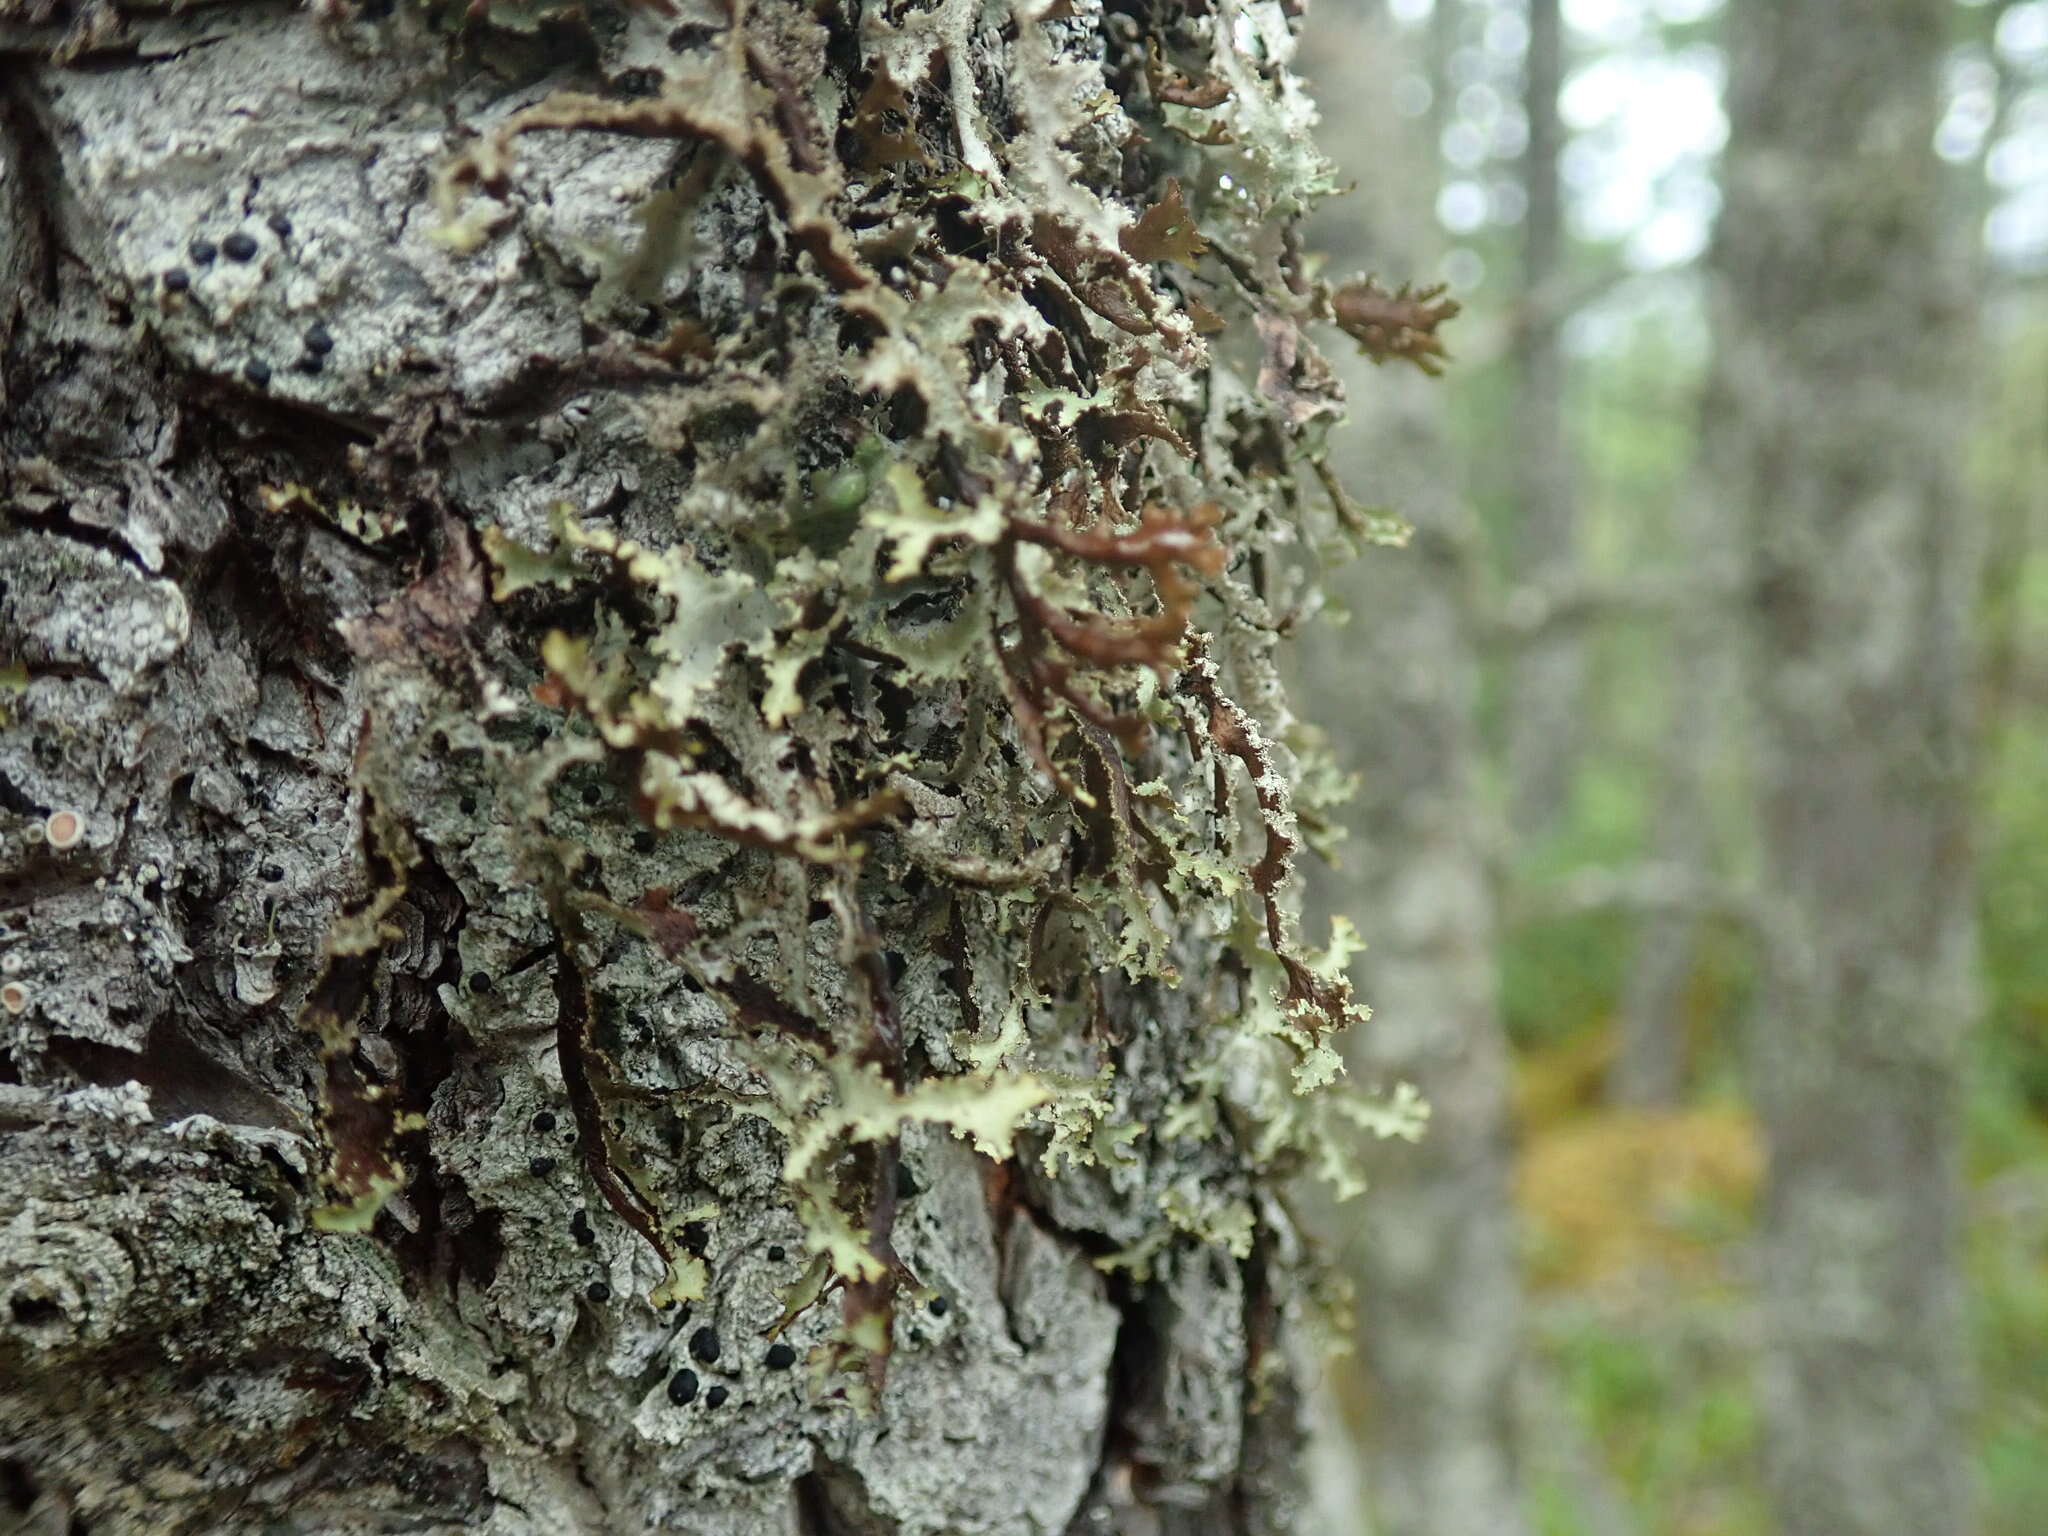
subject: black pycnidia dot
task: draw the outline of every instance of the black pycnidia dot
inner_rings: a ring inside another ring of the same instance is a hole
[[[592,1281],[586,1289],[586,1296],[592,1303],[605,1303],[611,1298],[611,1290],[607,1283],[600,1281]]]
[[[765,1363],[770,1370],[786,1370],[794,1364],[796,1359],[796,1351],[789,1344],[779,1342],[770,1347],[765,1356]]]
[[[258,250],[258,244],[254,237],[243,231],[238,231],[226,237],[221,246],[222,252],[233,261],[244,263],[254,258]]]
[[[273,883],[281,882],[285,877],[285,870],[279,863],[269,862],[262,867],[261,873],[264,880]]]
[[[707,1408],[715,1409],[723,1406],[729,1396],[728,1388],[721,1383],[713,1386],[707,1391],[705,1399]]]
[[[781,1244],[770,1245],[767,1251],[767,1257],[772,1262],[782,1262],[785,1258],[785,1249]]]
[[[632,840],[635,851],[642,854],[651,854],[657,846],[654,834],[643,830],[635,833]]]
[[[591,1226],[587,1212],[579,1208],[571,1218],[571,1234],[579,1245],[588,1246],[596,1242],[596,1234]]]
[[[203,238],[195,238],[188,244],[188,254],[195,264],[202,266],[211,265],[217,257],[218,249],[213,241]]]
[[[309,374],[317,374],[323,371],[324,365],[324,359],[321,355],[309,352],[301,356],[295,365],[299,371]]]
[[[694,1400],[698,1392],[699,1380],[695,1372],[686,1368],[677,1371],[670,1380],[667,1390],[670,1401],[677,1405],[685,1405]]]
[[[708,1364],[716,1361],[720,1352],[720,1343],[714,1330],[707,1325],[696,1330],[691,1339],[689,1345],[692,1356],[700,1362]]]
[[[293,228],[290,218],[282,212],[273,212],[266,220],[268,226],[280,239],[291,235]]]
[[[488,993],[493,990],[494,982],[488,973],[480,970],[471,974],[469,984],[471,991],[475,993]]]
[[[261,359],[253,359],[246,363],[243,371],[246,379],[253,385],[260,387],[267,385],[271,377],[271,370],[269,365]]]
[[[708,1228],[703,1221],[691,1221],[684,1224],[682,1235],[682,1242],[686,1251],[696,1257],[702,1257],[708,1244]]]
[[[582,791],[583,802],[587,805],[594,806],[601,802],[603,795],[602,789],[595,785],[586,785]]]
[[[189,274],[182,268],[171,268],[161,275],[161,284],[165,291],[173,293],[186,292],[190,285]]]
[[[557,1122],[554,1113],[543,1109],[534,1115],[531,1122],[532,1129],[536,1132],[545,1133],[553,1130]]]
[[[530,1173],[537,1178],[543,1178],[550,1174],[556,1166],[555,1161],[552,1157],[544,1156],[535,1156],[530,1160],[529,1167]]]
[[[944,1317],[949,1309],[948,1299],[943,1295],[937,1295],[932,1298],[928,1304],[928,1309],[934,1317]]]
[[[332,336],[323,323],[315,322],[305,332],[303,340],[307,351],[314,354],[325,355],[331,351],[334,344]]]

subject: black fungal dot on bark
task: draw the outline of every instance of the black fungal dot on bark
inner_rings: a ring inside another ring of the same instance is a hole
[[[612,1294],[609,1285],[602,1281],[593,1281],[587,1286],[585,1294],[590,1302],[597,1303],[603,1303],[609,1300]]]
[[[635,851],[642,854],[650,854],[654,852],[657,844],[655,836],[652,832],[642,830],[635,833],[632,840]]]
[[[290,236],[293,230],[292,222],[289,217],[281,212],[274,212],[268,216],[266,223],[273,233],[282,238]]]
[[[947,1298],[941,1294],[933,1297],[928,1304],[928,1310],[935,1317],[944,1317],[948,1312],[950,1304]]]
[[[534,1115],[531,1122],[531,1128],[538,1133],[546,1133],[552,1131],[557,1123],[555,1115],[551,1111],[541,1110]]]
[[[676,1372],[669,1382],[667,1391],[670,1401],[678,1406],[686,1405],[694,1400],[698,1393],[699,1379],[694,1371],[685,1368]]]
[[[683,1246],[687,1252],[697,1257],[702,1257],[708,1245],[708,1228],[703,1221],[692,1221],[685,1224],[682,1235]]]
[[[579,1209],[572,1217],[570,1227],[572,1236],[579,1245],[586,1246],[594,1244],[596,1240],[596,1234],[590,1223],[587,1211]]]
[[[166,292],[175,293],[182,293],[188,290],[190,285],[189,274],[182,268],[171,268],[161,275],[161,285]]]
[[[796,1351],[786,1343],[778,1342],[770,1347],[765,1356],[765,1363],[769,1369],[778,1371],[789,1369],[796,1361]]]
[[[269,862],[262,866],[261,873],[263,880],[272,883],[280,883],[285,877],[285,870],[279,863]]]
[[[203,238],[195,238],[188,244],[188,255],[195,264],[202,266],[210,265],[217,259],[218,249],[213,241]]]
[[[611,82],[612,93],[624,99],[640,99],[657,94],[663,78],[659,71],[650,68],[624,71]]]
[[[782,1245],[776,1244],[769,1247],[767,1251],[767,1257],[772,1262],[781,1262],[786,1258],[785,1250]]]
[[[707,1392],[705,1399],[707,1408],[715,1409],[723,1406],[728,1399],[729,1393],[728,1388],[721,1384],[712,1386]]]
[[[245,263],[253,259],[257,253],[258,245],[254,237],[243,231],[238,231],[225,238],[221,245],[221,250],[229,259],[239,263]]]
[[[331,352],[334,344],[332,335],[323,324],[315,321],[304,334],[303,341],[308,352],[318,355],[324,355]]]
[[[248,382],[258,387],[262,387],[268,384],[273,373],[269,365],[261,359],[253,359],[246,363],[243,372]]]
[[[323,371],[324,365],[324,358],[318,354],[309,352],[301,356],[295,365],[299,371],[309,374],[317,374]]]
[[[493,990],[494,982],[488,973],[481,971],[473,972],[469,979],[470,990],[474,993],[487,994]]]
[[[601,788],[595,785],[586,785],[582,791],[582,801],[587,806],[595,806],[603,800],[603,793]]]
[[[692,1356],[700,1362],[708,1364],[716,1361],[720,1352],[720,1342],[713,1328],[707,1326],[698,1328],[692,1336],[689,1347]]]
[[[552,1157],[544,1156],[535,1156],[530,1160],[529,1169],[532,1175],[537,1178],[544,1178],[553,1171],[556,1165],[555,1161]]]

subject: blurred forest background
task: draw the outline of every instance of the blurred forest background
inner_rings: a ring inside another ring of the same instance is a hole
[[[1431,1136],[1379,1159],[1372,1194],[1329,1215],[1359,1293],[1360,1353],[1328,1367],[1319,1473],[1328,1533],[2032,1533],[2048,1529],[2048,2],[2028,0],[1318,0],[1298,62],[1324,108],[1323,145],[1356,190],[1326,205],[1314,237],[1331,270],[1446,281],[1463,304],[1445,380],[1346,363],[1354,413],[1332,458],[1353,495],[1414,521],[1406,551],[1375,551],[1334,578],[1350,627],[1309,626],[1303,708],[1362,786],[1320,904],[1352,915],[1370,947],[1357,972],[1377,1016],[1354,1050],[1360,1078],[1417,1080],[1436,1107]]]

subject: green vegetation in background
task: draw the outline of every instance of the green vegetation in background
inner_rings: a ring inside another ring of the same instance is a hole
[[[1978,1464],[1989,1536],[2032,1536],[2048,1503],[2048,1048],[2048,699],[2039,658],[2048,655],[2048,561],[2042,505],[2048,478],[2048,314],[2026,327],[2000,326],[2007,352],[1977,452],[1978,490],[2021,522],[2023,559],[1988,572],[1985,651],[1991,662],[1979,818],[1984,1000],[1966,1106],[1972,1199],[1969,1302],[1979,1373]],[[1762,1536],[1768,1529],[1757,1463],[1751,1301],[1741,1282],[1673,1286],[1621,1308],[1576,1292],[1537,1299],[1535,1350],[1580,1438],[1643,1531],[1674,1536]],[[1692,320],[1678,313],[1669,321],[1622,328],[1618,348],[1580,366],[1573,403],[1587,577],[1596,581],[1673,572],[1673,510],[1693,468],[1698,357],[1683,344]],[[1537,894],[1585,869],[1628,869],[1653,855],[1657,751],[1669,712],[1668,645],[1659,624],[1631,619],[1590,626],[1583,760],[1565,820],[1542,840],[1510,839],[1504,875],[1509,890]],[[1517,1051],[1573,1084],[1541,1099],[1557,1121],[1523,1125],[1525,1139],[1599,1115],[1598,1089],[1640,923],[1615,910],[1541,916],[1541,903],[1502,933],[1503,1008]],[[1512,463],[1500,453],[1513,379],[1503,359],[1467,371],[1450,397],[1466,483],[1489,540],[1494,591],[1512,521]],[[1732,923],[1705,924],[1690,996],[1704,1051],[1694,1068],[1695,1101],[1722,1101],[1739,1088],[1738,1041],[1751,984],[1749,942]],[[1584,1490],[1558,1463],[1555,1444],[1532,1447],[1534,1515],[1545,1536],[1573,1536],[1590,1528]],[[1715,1204],[1689,1232],[1727,1257],[1724,1273],[1740,1277],[1747,1215]],[[1738,764],[1713,764],[1708,791],[1739,804]],[[1504,666],[1486,677],[1489,731],[1498,726]],[[1694,296],[1674,282],[1670,299],[1681,310]],[[1995,676],[2002,646],[2010,677]]]

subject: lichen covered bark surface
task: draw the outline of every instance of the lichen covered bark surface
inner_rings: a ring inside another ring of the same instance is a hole
[[[1313,281],[1293,221],[1325,185],[1279,4],[1105,9],[1084,1],[848,7],[684,2],[675,9],[240,4],[168,10],[0,3],[0,710],[0,1450],[13,1509],[99,1531],[1247,1532],[1283,1529],[1291,1497],[1294,1339],[1312,1307],[1282,1181],[1311,1161],[1336,1174],[1342,1127],[1412,1130],[1413,1116],[1327,1087],[1352,1006],[1340,965],[1295,932],[1289,874],[1320,826],[1270,657],[1314,599],[1300,573],[1360,515],[1315,464],[1338,394],[1303,327],[1334,318],[1379,354],[1428,360],[1440,309],[1415,296]]]

